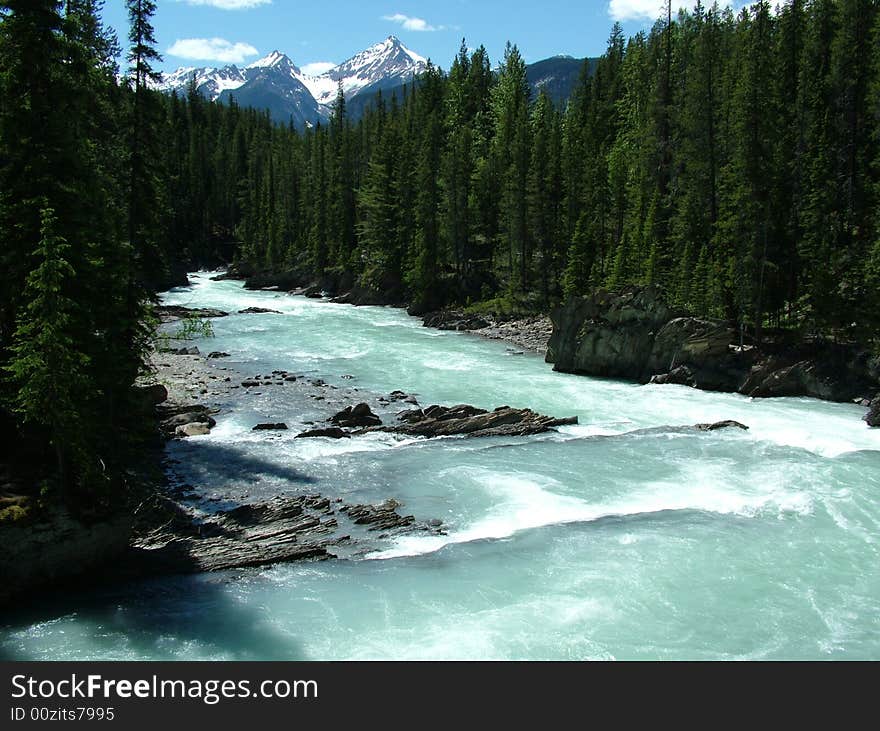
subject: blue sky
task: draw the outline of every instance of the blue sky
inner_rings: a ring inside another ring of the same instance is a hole
[[[319,64],[337,63],[394,33],[410,48],[447,69],[464,36],[470,46],[486,45],[494,65],[500,59],[507,39],[518,45],[528,63],[562,53],[578,57],[599,55],[603,50],[614,19],[620,19],[628,35],[649,26],[663,0],[348,0],[312,1],[286,0],[157,0],[158,8],[154,21],[159,51],[165,56],[161,71],[192,65],[246,64],[276,49],[288,54],[298,66],[320,70]],[[123,0],[106,0],[105,21],[116,29],[124,46],[127,41],[127,19]]]

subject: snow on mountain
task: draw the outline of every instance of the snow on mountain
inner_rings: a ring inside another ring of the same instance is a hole
[[[428,61],[404,46],[399,39],[390,35],[387,39],[359,53],[324,75],[334,82],[334,86],[341,82],[346,98],[354,97],[365,88],[390,80],[408,81],[411,77],[424,71]],[[329,97],[325,95],[317,100],[324,105],[331,102],[337,93],[335,87]]]
[[[276,50],[242,69],[232,65],[221,68],[205,67],[185,67],[165,75],[157,86],[161,91],[185,93],[193,78],[199,92],[211,100],[234,98],[241,104],[258,103],[269,109],[279,121],[293,120],[309,124],[329,117],[340,83],[348,101],[364,90],[371,92],[399,85],[425,70],[428,61],[406,47],[394,35],[317,76],[307,75],[286,55]]]
[[[291,60],[284,54],[275,49],[273,52],[262,58],[248,65],[246,69],[254,69],[271,68],[286,65],[290,65],[294,67]]]
[[[198,91],[204,96],[215,101],[224,91],[237,89],[247,82],[247,78],[237,66],[230,65],[221,68],[205,67],[189,67],[181,68],[169,74],[165,74],[156,86],[159,90],[169,93],[176,91],[180,94],[186,93],[190,83],[194,80]]]

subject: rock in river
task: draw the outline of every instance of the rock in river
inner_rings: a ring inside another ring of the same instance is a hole
[[[210,433],[211,427],[206,423],[198,422],[194,422],[178,426],[175,431],[175,435],[182,438],[206,435]]]
[[[695,428],[700,431],[714,431],[727,428],[737,428],[743,430],[749,430],[749,427],[739,422],[731,420],[719,421],[721,422],[697,424],[696,423]]]
[[[257,307],[251,307],[241,310],[239,310],[239,314],[283,314],[279,311]]]
[[[379,417],[374,414],[366,403],[360,403],[353,407],[349,407],[331,417],[330,422],[343,427],[356,428],[380,426],[382,423]]]
[[[201,318],[220,318],[227,317],[229,313],[218,309],[208,308],[201,308],[195,309],[174,305],[156,306],[155,311],[162,321],[168,321],[180,319]]]
[[[867,423],[870,427],[880,427],[880,394],[871,401],[868,412],[864,418]]]
[[[402,412],[398,415],[399,424],[382,427],[374,427],[364,430],[401,433],[412,436],[437,437],[464,435],[476,437],[489,436],[522,436],[542,433],[559,426],[578,424],[578,417],[572,417],[559,419],[539,414],[529,409],[517,409],[506,406],[500,407],[491,412],[468,405],[448,407],[434,405],[423,410],[415,409]]]
[[[338,427],[332,427],[328,428],[318,429],[303,432],[296,436],[297,439],[304,438],[330,438],[334,439],[351,438],[349,433]]]

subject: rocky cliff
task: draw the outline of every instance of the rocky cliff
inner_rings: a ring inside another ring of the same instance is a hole
[[[862,348],[823,341],[798,342],[772,338],[759,348],[751,345],[739,346],[737,333],[729,324],[721,321],[685,316],[668,305],[657,288],[644,286],[613,293],[600,290],[588,296],[572,298],[552,313],[553,331],[548,346],[546,359],[557,371],[658,383],[680,384],[707,390],[737,392],[754,397],[805,396],[840,402],[865,401],[880,389],[880,361]]]

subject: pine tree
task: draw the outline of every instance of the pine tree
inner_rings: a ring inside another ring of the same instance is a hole
[[[158,131],[160,119],[156,95],[150,85],[161,78],[153,65],[162,60],[155,48],[155,35],[151,20],[156,8],[154,0],[126,0],[130,21],[129,77],[133,92],[129,132],[129,179],[128,234],[141,284],[148,286],[161,284],[165,277],[167,260],[161,227],[162,215],[162,201],[160,193],[161,172],[157,166],[162,157]]]
[[[515,261],[519,259],[519,287],[523,292],[528,288],[530,256],[527,227],[527,185],[530,143],[529,138],[528,109],[530,94],[526,73],[525,63],[517,47],[508,43],[498,75],[498,82],[492,91],[493,107],[496,123],[494,152],[497,168],[502,175],[501,224],[507,246],[508,265],[507,270],[508,286],[512,291],[515,287]]]
[[[57,105],[72,94],[64,89],[63,66],[66,54],[61,29],[60,3],[56,0],[3,0],[0,4],[0,96],[0,182],[0,262],[3,272],[0,282],[0,341],[9,342],[21,303],[33,245],[40,237],[40,210],[47,199],[57,209],[67,212],[73,207],[73,191],[64,185],[67,166],[58,166],[58,160],[66,158],[70,138],[63,115],[57,114]]]
[[[25,422],[46,429],[55,454],[59,480],[63,492],[67,495],[72,485],[70,463],[80,468],[85,457],[83,405],[90,397],[91,387],[86,373],[89,361],[76,339],[85,318],[82,306],[71,297],[70,290],[76,274],[68,261],[71,246],[55,232],[56,221],[53,210],[44,208],[41,212],[41,239],[35,253],[36,266],[28,276],[24,296],[25,304],[18,319],[13,341],[11,361],[5,368],[17,390],[13,405]]]

